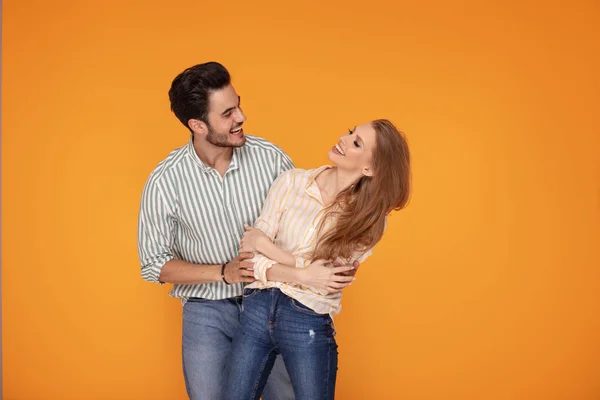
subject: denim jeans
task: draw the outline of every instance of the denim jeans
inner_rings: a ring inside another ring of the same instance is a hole
[[[225,367],[232,349],[232,341],[235,335],[241,331],[240,314],[242,307],[240,298],[220,300],[207,300],[195,299],[187,301],[183,308],[183,324],[182,351],[184,378],[188,395],[191,400],[218,400],[222,398],[225,381]],[[264,400],[294,400],[292,385],[282,360],[279,356],[273,373],[268,382],[264,394]]]
[[[291,379],[295,395],[297,400],[328,400],[334,398],[338,356],[331,317],[327,314],[318,314],[300,303],[284,294],[278,289],[246,289],[244,293],[243,311],[241,317],[242,329],[234,339],[232,357],[228,362],[227,383],[225,394],[225,400],[258,400],[262,392],[277,355],[281,355]]]

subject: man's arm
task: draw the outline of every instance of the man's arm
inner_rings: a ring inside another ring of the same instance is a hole
[[[201,284],[222,281],[221,270],[223,265],[217,265],[195,264],[176,259],[172,259],[163,266],[160,273],[159,280],[162,283],[185,284]],[[244,261],[253,258],[253,253],[242,253],[226,264],[224,271],[225,279],[227,283],[254,282],[253,265],[250,261]]]
[[[207,265],[195,264],[175,259],[172,250],[175,238],[177,223],[161,193],[160,189],[155,181],[148,181],[143,191],[140,209],[138,228],[138,250],[141,263],[141,273],[144,280],[157,283],[192,284],[197,284],[221,281],[221,265]],[[229,283],[246,282],[254,281],[251,263],[245,260],[252,258],[252,254],[244,253],[235,258],[225,266],[225,278]]]

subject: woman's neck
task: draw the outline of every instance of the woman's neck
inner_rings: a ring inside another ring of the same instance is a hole
[[[325,201],[325,196],[332,200],[341,192],[355,183],[360,179],[361,175],[353,174],[343,171],[336,167],[333,167],[322,172],[316,179],[317,184],[323,195],[325,193],[324,200],[327,205],[331,201]]]

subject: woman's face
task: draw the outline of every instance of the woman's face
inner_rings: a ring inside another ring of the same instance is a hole
[[[328,153],[329,159],[341,170],[368,176],[372,176],[372,162],[374,151],[376,147],[376,133],[371,124],[372,123],[366,123],[356,127],[341,137],[339,141]]]

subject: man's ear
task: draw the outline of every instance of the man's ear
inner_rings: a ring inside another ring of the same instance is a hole
[[[205,122],[201,120],[197,119],[189,119],[188,121],[188,125],[191,130],[196,134],[204,134],[208,132],[208,128]]]

